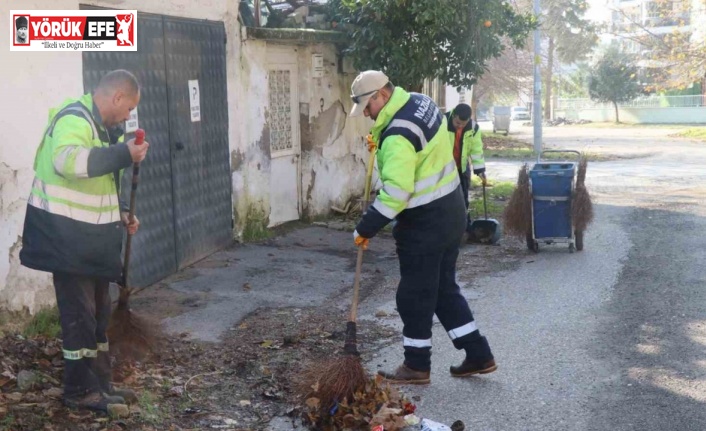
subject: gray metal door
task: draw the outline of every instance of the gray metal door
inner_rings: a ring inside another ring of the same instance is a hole
[[[232,210],[229,162],[224,33],[223,25],[191,20],[182,20],[138,12],[138,52],[83,52],[83,75],[85,92],[92,92],[103,74],[114,69],[128,69],[136,75],[141,85],[141,100],[137,110],[140,128],[145,129],[151,150],[140,171],[140,182],[137,193],[137,213],[141,223],[140,231],[133,241],[129,284],[140,287],[152,284],[231,242]],[[189,108],[188,98],[184,109],[181,92],[188,95],[186,76],[192,72],[180,71],[186,62],[203,66],[198,77],[202,90],[201,122],[193,123],[181,111]],[[122,181],[122,197],[127,201],[129,197],[131,169],[128,169]],[[169,38],[178,37],[189,47],[188,54],[181,54],[174,41],[165,39],[165,33]],[[221,33],[220,43],[216,45],[214,39],[202,40],[189,38],[203,38],[219,29]],[[171,28],[177,22],[191,31],[180,35]],[[95,8],[81,5],[83,9]],[[201,49],[202,44],[211,49]],[[209,93],[211,100],[204,99]],[[134,137],[131,132],[126,139]]]
[[[232,210],[228,134],[228,114],[226,81],[225,32],[224,24],[167,17],[165,21],[165,36],[166,64],[169,100],[170,134],[173,146],[172,163],[177,261],[181,267],[189,264],[228,244],[232,239]],[[200,121],[192,121],[192,99],[195,95],[200,105]],[[198,81],[199,93],[195,94],[189,91],[188,81]]]

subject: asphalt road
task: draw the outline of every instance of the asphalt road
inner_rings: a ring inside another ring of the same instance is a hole
[[[402,388],[412,395],[420,395],[419,412],[428,418],[449,424],[461,418],[470,430],[706,430],[706,269],[704,265],[706,172],[706,144],[670,138],[670,129],[604,129],[565,127],[544,129],[545,145],[604,152],[636,158],[589,164],[587,184],[594,197],[597,218],[586,233],[584,252],[569,254],[565,246],[543,246],[539,254],[524,253],[515,268],[478,279],[467,279],[461,269],[459,278],[482,332],[487,335],[500,368],[494,374],[466,379],[453,379],[448,372],[448,366],[460,362],[464,356],[453,348],[441,325],[435,325],[431,386]],[[372,370],[399,365],[402,357],[401,344],[381,352],[368,366]],[[489,161],[489,177],[515,181],[519,163]],[[531,136],[531,128],[519,129],[517,135]],[[387,307],[395,306],[391,296]]]
[[[556,127],[544,129],[544,146],[600,152],[616,156],[616,161],[589,163],[587,185],[594,199],[596,217],[585,236],[585,251],[570,255],[566,246],[542,246],[539,254],[530,253],[520,243],[503,247],[466,247],[459,261],[459,280],[483,334],[487,335],[500,368],[493,374],[458,380],[449,376],[448,366],[462,362],[463,354],[455,350],[439,323],[434,327],[432,384],[424,387],[402,388],[416,398],[421,416],[449,424],[461,418],[469,431],[580,430],[705,430],[706,426],[706,270],[704,263],[706,222],[706,143],[669,137],[676,130],[661,128],[596,128]],[[173,290],[201,298],[190,311],[165,320],[167,328],[213,342],[245,315],[258,307],[301,306],[331,302],[344,315],[353,278],[354,254],[349,233],[320,228],[301,229],[262,245],[249,245],[219,253],[167,283]],[[367,257],[359,317],[399,327],[394,298],[398,272],[392,239],[376,238]],[[367,366],[371,371],[395,367],[403,360],[401,343],[381,351]],[[515,182],[520,162],[488,160],[488,177]],[[269,425],[272,431],[293,429],[286,418],[278,418]],[[531,138],[532,129],[513,125],[513,136]]]

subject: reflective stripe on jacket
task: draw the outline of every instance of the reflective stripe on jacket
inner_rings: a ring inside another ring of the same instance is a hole
[[[473,171],[475,175],[485,172],[485,167],[484,152],[482,140],[482,134],[477,123],[472,120],[470,120],[463,130],[462,140],[461,161],[461,172],[464,173],[468,166],[468,159],[470,156]],[[447,120],[448,130],[452,148],[454,144],[456,130],[452,123],[453,114],[453,110],[445,114]]]
[[[120,178],[123,169],[131,164],[130,152],[124,144],[110,145],[111,137],[100,121],[100,115],[94,107],[92,96],[88,94],[80,98],[66,101],[59,107],[50,111],[48,124],[37,152],[34,165],[35,175],[28,203],[23,236],[23,246],[20,256],[22,264],[34,269],[52,272],[64,272],[119,280],[121,273],[122,224],[120,220],[121,207],[116,180]]]
[[[407,92],[401,88],[396,88],[388,102],[379,114],[371,133],[378,144],[377,161],[379,173],[383,186],[374,202],[364,215],[357,228],[359,234],[369,239],[393,219],[397,219],[394,233],[399,246],[426,247],[435,241],[429,241],[436,236],[441,242],[448,241],[445,229],[449,228],[455,231],[455,222],[444,226],[445,217],[457,218],[458,208],[463,219],[464,209],[459,187],[460,183],[448,138],[446,120],[429,96]]]

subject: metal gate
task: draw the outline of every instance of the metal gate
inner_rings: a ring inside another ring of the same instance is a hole
[[[137,110],[139,126],[145,130],[150,147],[147,159],[142,163],[136,210],[141,223],[140,233],[134,237],[131,264],[131,285],[144,286],[155,282],[225,246],[232,241],[232,213],[228,135],[228,114],[226,80],[225,31],[223,23],[183,19],[143,13],[138,13],[138,52],[83,52],[83,75],[85,92],[92,91],[104,73],[116,69],[128,69],[136,75],[141,84],[141,100]],[[200,92],[200,121],[191,122],[190,95],[188,84],[189,80],[197,80]],[[122,185],[123,196],[128,200],[130,172],[126,172]],[[94,9],[88,5],[81,9]]]

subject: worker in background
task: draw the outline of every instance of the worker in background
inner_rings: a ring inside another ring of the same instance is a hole
[[[400,266],[401,277],[396,296],[397,308],[403,323],[404,362],[394,371],[379,371],[381,378],[393,383],[426,384],[430,379],[433,315],[437,315],[456,348],[465,350],[467,356],[460,366],[449,368],[453,376],[461,377],[495,371],[496,365],[486,338],[480,334],[468,305],[456,281],[456,264],[461,236],[466,226],[465,210],[456,164],[451,153],[446,121],[433,101],[426,95],[411,93],[393,85],[385,74],[379,71],[365,71],[358,75],[351,88],[354,105],[351,116],[365,115],[375,121],[371,132],[373,141],[377,146],[377,162],[383,187],[374,202],[363,215],[354,232],[354,241],[357,246],[367,248],[369,240],[395,218],[397,222],[393,229]]]
[[[466,231],[468,240],[472,242],[471,219],[468,209],[469,205],[469,192],[471,180],[471,171],[481,179],[483,186],[487,184],[485,173],[485,165],[481,135],[478,124],[471,119],[471,106],[461,103],[451,111],[445,114],[447,119],[449,136],[453,146],[453,156],[455,160],[462,189],[467,216]],[[472,168],[467,161],[470,155]]]
[[[64,363],[64,403],[70,407],[107,411],[107,405],[135,400],[134,392],[113,387],[108,342],[106,332],[111,312],[109,282],[122,280],[121,251],[124,225],[133,234],[140,228],[138,218],[128,219],[128,209],[119,198],[119,187],[122,170],[145,158],[149,144],[135,145],[134,139],[122,144],[122,125],[139,103],[140,93],[137,79],[128,71],[118,70],[105,74],[93,94],[65,101],[60,107],[50,110],[48,123],[34,161],[35,176],[28,202],[20,258],[23,266],[52,273],[61,322]]]

